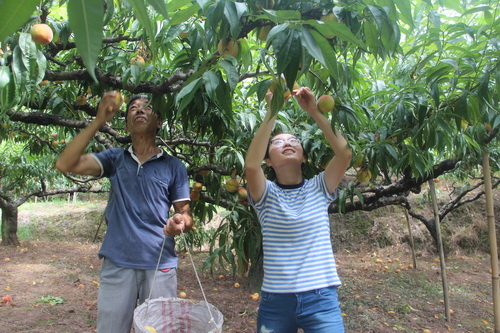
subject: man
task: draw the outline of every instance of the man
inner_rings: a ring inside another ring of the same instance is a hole
[[[105,214],[107,225],[107,231],[98,256],[103,259],[98,300],[98,310],[97,329],[99,333],[130,333],[135,306],[148,298],[167,297],[175,297],[177,293],[177,278],[176,274],[177,260],[173,236],[191,230],[192,224],[189,202],[189,185],[185,166],[176,158],[169,155],[156,145],[156,134],[162,125],[162,120],[151,104],[148,95],[133,95],[126,107],[126,129],[131,133],[132,145],[126,148],[112,148],[96,154],[85,154],[84,150],[100,128],[116,114],[121,104],[121,96],[116,92],[108,92],[102,97],[95,119],[70,142],[57,161],[55,166],[62,172],[67,172],[98,177],[109,177],[111,184],[111,190]],[[168,217],[172,205],[176,213],[172,217]],[[162,246],[165,237],[165,245],[162,252]]]

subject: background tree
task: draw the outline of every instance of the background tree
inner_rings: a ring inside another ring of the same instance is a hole
[[[480,154],[483,147],[490,151],[493,173],[498,169],[499,79],[497,35],[499,31],[498,3],[486,0],[472,2],[403,0],[365,1],[350,0],[337,2],[280,0],[214,1],[114,1],[110,0],[26,2],[25,6],[16,6],[17,1],[4,0],[0,7],[0,35],[2,53],[0,68],[0,112],[3,122],[29,128],[34,135],[44,126],[56,126],[69,138],[94,116],[100,95],[107,90],[121,90],[126,97],[136,93],[151,93],[165,120],[159,141],[169,153],[178,157],[186,164],[190,177],[204,186],[193,209],[201,222],[214,216],[216,206],[226,208],[227,228],[218,230],[218,237],[223,239],[224,250],[214,251],[220,259],[258,263],[260,242],[250,242],[258,225],[254,217],[249,224],[239,224],[241,209],[251,216],[252,211],[223,185],[233,177],[244,187],[243,158],[252,132],[263,117],[263,98],[274,78],[282,76],[284,80],[272,84],[275,92],[271,110],[279,113],[277,127],[298,133],[310,153],[307,174],[319,173],[332,153],[320,136],[318,130],[292,101],[283,105],[284,96],[295,82],[312,88],[318,95],[329,94],[335,97],[336,107],[330,115],[332,124],[346,135],[354,151],[353,169],[359,176],[346,183],[329,212],[377,209],[389,205],[404,205],[415,215],[406,199],[410,192],[419,192],[426,181],[452,172],[466,180],[474,176],[481,164]],[[123,128],[123,118],[115,117],[95,138],[87,151],[99,151],[107,147],[129,143]],[[35,23],[47,23],[54,35],[52,41],[43,45],[34,42],[29,32]],[[421,219],[435,238],[432,219]]]
[[[53,132],[50,136],[51,142],[45,146],[39,144],[40,137],[30,138],[30,135],[23,131],[19,132],[14,128],[6,127],[10,130],[9,139],[3,140],[0,144],[0,155],[2,159],[0,163],[0,208],[2,213],[1,234],[2,240],[0,245],[20,245],[17,235],[18,219],[18,207],[33,197],[45,198],[52,195],[81,192],[103,192],[104,190],[98,183],[98,187],[82,184],[75,186],[73,181],[62,176],[53,167],[54,161],[43,156],[33,153],[34,150],[41,149],[59,144],[60,140],[56,140],[57,133]]]

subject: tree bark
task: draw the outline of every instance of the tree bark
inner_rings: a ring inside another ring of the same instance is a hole
[[[500,290],[499,279],[498,256],[498,249],[496,235],[496,231],[494,211],[493,196],[492,189],[491,172],[489,164],[489,154],[486,150],[483,154],[482,160],[484,180],[484,186],[486,194],[486,208],[488,227],[490,250],[490,257],[492,269],[492,282],[493,304],[494,321],[495,333],[500,333]]]
[[[441,233],[439,212],[435,188],[434,180],[430,179],[428,182],[430,187],[429,191],[431,196],[436,228],[437,234],[437,242],[440,261],[441,275],[442,281],[444,302],[445,308],[445,314],[447,322],[450,323],[451,319],[449,302],[448,291],[448,285],[446,269],[444,249],[443,246]]]
[[[21,245],[17,236],[18,222],[18,207],[14,205],[10,204],[5,204],[7,205],[2,205],[2,227],[1,229],[2,241],[0,245],[5,246],[16,246]]]

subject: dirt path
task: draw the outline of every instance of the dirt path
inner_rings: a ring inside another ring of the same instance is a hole
[[[439,268],[439,262],[432,258],[419,258],[418,270],[408,268],[404,253],[386,250],[385,252],[360,254],[346,253],[337,254],[340,274],[344,284],[339,291],[348,332],[424,332],[425,328],[432,332],[493,332],[493,324],[491,287],[488,258],[470,257],[449,258],[447,263],[450,286],[451,323],[447,323],[444,316]],[[0,302],[0,332],[94,332],[100,263],[96,256],[98,245],[72,242],[48,242],[36,241],[25,243],[20,247],[0,247],[0,296],[11,295],[13,303]],[[255,332],[255,324],[258,302],[250,297],[255,291],[243,280],[234,278],[227,272],[218,272],[212,277],[206,273],[200,274],[207,299],[224,314],[224,332]],[[179,272],[179,291],[187,292],[187,299],[202,300],[202,296],[189,260],[186,256],[181,256]],[[193,255],[199,266],[206,257],[205,252]],[[241,285],[235,289],[235,282]]]

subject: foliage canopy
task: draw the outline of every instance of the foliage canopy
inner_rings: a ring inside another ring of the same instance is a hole
[[[4,0],[0,5],[0,37],[2,54],[0,58],[0,118],[5,126],[0,127],[0,138],[25,143],[34,154],[49,154],[40,143],[51,141],[47,134],[55,131],[59,136],[69,139],[93,117],[102,92],[119,89],[126,96],[138,93],[150,93],[165,122],[160,138],[167,151],[184,161],[193,180],[204,184],[201,200],[194,203],[194,210],[202,222],[216,213],[213,203],[234,212],[239,198],[224,190],[225,179],[236,176],[243,187],[243,160],[253,132],[264,117],[263,99],[273,77],[284,76],[284,86],[277,90],[271,106],[279,115],[276,128],[297,133],[309,151],[308,176],[320,172],[332,153],[316,127],[293,101],[283,104],[285,92],[296,82],[312,88],[317,95],[332,94],[337,106],[330,116],[333,125],[346,135],[354,151],[353,166],[371,170],[371,189],[352,178],[344,187],[334,210],[372,209],[400,201],[409,191],[419,191],[421,183],[454,170],[465,178],[477,173],[483,148],[489,150],[494,171],[498,169],[498,146],[500,79],[498,37],[500,33],[499,7],[496,1],[413,0],[345,1],[248,0],[239,2],[228,0],[117,1],[109,0],[59,1]],[[115,117],[89,145],[89,152],[129,143],[122,117]],[[37,22],[46,22],[54,30],[54,41],[44,46],[35,44],[29,34],[30,27]],[[238,51],[234,56],[220,53],[219,45],[226,46],[237,41]]]

